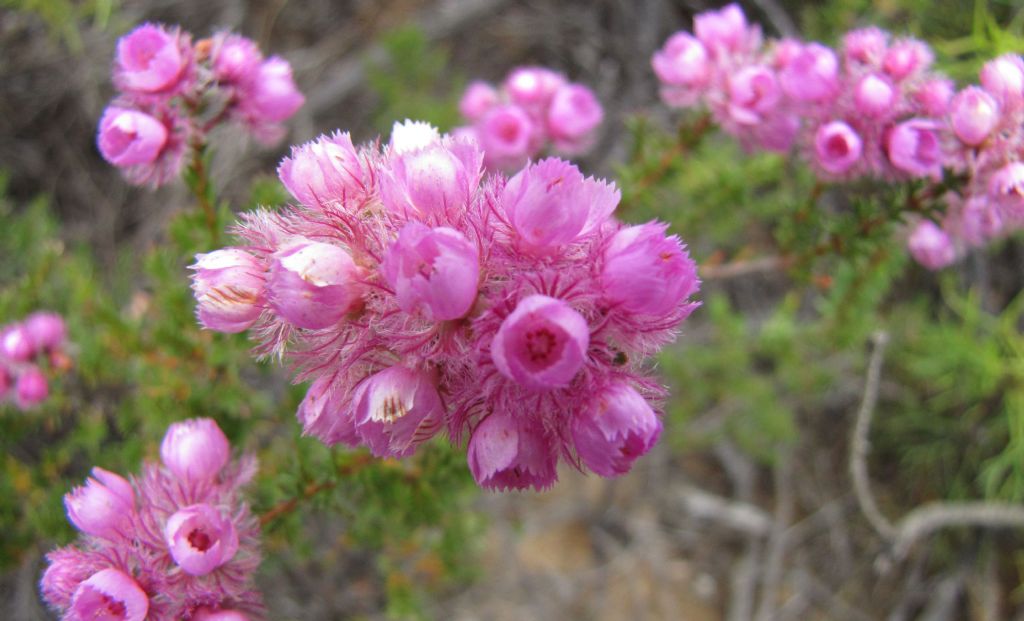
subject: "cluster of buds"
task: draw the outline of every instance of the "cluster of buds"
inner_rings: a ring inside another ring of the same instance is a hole
[[[206,135],[220,123],[233,120],[242,124],[259,140],[272,144],[284,134],[281,123],[291,117],[305,100],[295,86],[290,65],[278,56],[264,59],[255,42],[237,35],[222,32],[193,44],[189,34],[178,29],[154,24],[143,24],[118,40],[112,78],[119,93],[105,110],[98,128],[97,144],[102,157],[121,170],[131,184],[159,186],[180,174],[187,150],[205,143]]]
[[[517,169],[549,147],[562,154],[573,155],[587,151],[593,145],[597,128],[603,120],[603,109],[593,92],[582,84],[568,82],[564,75],[543,67],[520,67],[509,73],[499,90],[482,80],[471,83],[460,100],[459,110],[469,124],[455,130],[453,134],[475,137],[485,154],[484,164],[488,169],[509,171]]]
[[[39,583],[44,600],[68,621],[100,619],[112,621],[244,621],[262,617],[263,607],[259,593],[253,588],[253,574],[260,561],[258,522],[239,495],[239,489],[255,475],[255,459],[246,456],[231,464],[229,441],[212,419],[194,419],[170,425],[160,449],[162,464],[146,463],[140,475],[129,479],[96,466],[85,484],[64,496],[68,519],[81,532],[78,543],[48,553],[49,565]]]
[[[970,86],[957,93],[952,81],[930,70],[934,54],[922,40],[894,38],[875,27],[847,32],[838,51],[818,43],[786,39],[764,43],[759,28],[749,24],[736,4],[695,16],[693,34],[683,31],[673,34],[651,60],[660,82],[662,99],[673,107],[705,106],[719,125],[749,148],[788,152],[794,147],[801,151],[818,176],[827,182],[869,177],[891,182],[921,179],[936,185],[967,174],[966,190],[939,197],[946,205],[942,226],[921,219],[907,240],[912,255],[932,270],[950,264],[967,246],[975,246],[1020,225],[1024,212],[1024,145],[1021,128],[1024,116],[1024,63],[1019,56],[1007,55],[989,62],[982,71],[981,86]]]
[[[663,426],[656,409],[664,390],[649,374],[648,358],[675,337],[677,328],[697,305],[689,299],[699,289],[696,268],[678,237],[667,235],[665,223],[626,226],[611,216],[621,196],[612,183],[585,177],[573,164],[554,158],[530,164],[511,177],[483,171],[484,154],[476,140],[442,135],[425,123],[406,122],[395,125],[389,144],[355,147],[347,134],[336,133],[295,148],[279,167],[280,178],[297,201],[296,207],[245,214],[236,229],[244,244],[200,255],[192,267],[198,319],[207,328],[224,332],[251,331],[262,355],[289,355],[300,381],[313,380],[297,415],[306,432],[332,445],[367,446],[375,456],[404,457],[443,428],[456,445],[468,437],[468,466],[481,487],[500,489],[547,488],[555,482],[558,459],[606,477],[622,474],[655,443]]]
[[[9,399],[20,409],[29,409],[45,401],[49,395],[48,381],[42,366],[58,371],[66,371],[70,365],[70,359],[65,352],[66,342],[66,327],[62,318],[56,313],[41,311],[29,315],[23,321],[0,327],[0,402]]]

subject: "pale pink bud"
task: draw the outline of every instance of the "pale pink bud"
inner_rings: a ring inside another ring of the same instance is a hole
[[[1014,109],[1024,103],[1024,59],[1015,54],[1005,54],[986,63],[980,73],[980,81],[985,90],[997,98],[1004,107]]]
[[[24,323],[17,323],[4,328],[0,335],[0,356],[13,361],[23,362],[31,359],[37,352],[37,346],[32,337],[30,332]]]
[[[380,179],[380,196],[385,207],[394,214],[425,219],[435,216],[458,213],[466,208],[478,184],[482,170],[483,153],[475,142],[445,140],[432,142],[420,148],[403,152],[394,156]]]
[[[465,316],[472,306],[476,298],[479,274],[479,261],[477,248],[460,232],[446,227],[430,228],[418,222],[408,222],[400,232],[398,238],[389,248],[383,259],[382,274],[395,293],[399,307],[410,313],[423,313],[427,318],[438,321],[455,319]]]
[[[115,166],[125,167],[152,163],[157,160],[168,141],[169,134],[168,129],[159,119],[140,111],[113,106],[109,106],[102,116],[97,137],[97,146],[104,159]]]
[[[936,117],[941,117],[945,116],[954,93],[953,81],[943,78],[936,78],[927,81],[919,87],[913,96],[915,102],[921,107],[921,111],[927,116]]]
[[[134,492],[129,482],[121,476],[95,466],[92,471],[93,478],[87,478],[85,485],[74,489],[63,498],[69,520],[78,530],[91,535],[112,539],[125,534],[134,510]]]
[[[312,383],[297,411],[297,417],[302,425],[304,434],[313,435],[330,445],[341,443],[354,447],[359,444],[360,438],[356,432],[347,393],[336,389],[333,384],[334,376],[327,374],[319,377]]]
[[[710,68],[707,51],[700,41],[688,33],[682,31],[674,34],[667,40],[663,47],[654,54],[651,61],[652,66],[659,80],[665,85],[692,88],[700,88],[707,84],[710,74]]]
[[[899,124],[889,132],[887,140],[887,151],[889,159],[895,168],[916,177],[930,177],[936,180],[941,179],[942,169],[942,152],[935,121],[927,119],[915,118]]]
[[[179,510],[168,518],[164,531],[165,539],[171,555],[175,562],[187,573],[194,576],[206,575],[231,560],[237,551],[239,545],[237,532],[232,521],[208,504],[194,504]]]
[[[976,146],[982,143],[998,124],[1000,117],[999,107],[995,99],[981,88],[973,86],[966,88],[956,95],[951,102],[949,112],[952,129],[958,138],[967,145]]]
[[[563,301],[536,293],[520,300],[515,310],[504,319],[491,345],[491,356],[499,372],[506,377],[527,388],[541,390],[567,387],[585,363],[589,344],[589,329],[585,318]]]
[[[49,389],[47,379],[39,368],[32,366],[21,371],[17,378],[15,388],[15,401],[20,407],[25,409],[33,407],[43,402],[49,395]]]
[[[495,106],[485,114],[476,127],[479,143],[485,153],[485,161],[489,167],[509,168],[521,165],[532,152],[533,143],[537,130],[533,122],[523,109],[518,106],[510,104]]]
[[[509,74],[504,83],[504,88],[512,102],[526,108],[531,109],[546,105],[557,89],[566,83],[565,77],[555,71],[542,67],[520,67],[515,69]]]
[[[847,62],[854,62],[866,65],[879,65],[886,52],[888,36],[885,32],[873,27],[849,31],[843,38],[843,54]]]
[[[197,301],[197,315],[200,322],[205,328],[226,333],[236,333],[246,330],[257,320],[265,305],[265,268],[261,261],[249,253],[237,248],[227,248],[196,256],[196,262],[189,267],[195,272],[192,277],[192,288]]]
[[[356,429],[373,454],[379,457],[404,457],[412,454],[418,445],[430,438],[440,429],[443,423],[445,410],[432,377],[425,372],[412,370],[402,366],[392,366],[367,378],[357,387],[353,398]]]
[[[364,170],[348,132],[321,136],[317,140],[292,148],[291,156],[284,159],[278,169],[279,178],[292,195],[301,203],[309,207],[340,200],[364,190]]]
[[[474,122],[479,119],[491,108],[499,102],[499,94],[494,87],[484,81],[474,81],[468,86],[459,103],[459,109],[462,116],[470,122]]]
[[[573,83],[562,86],[553,95],[547,114],[547,128],[556,148],[566,153],[583,151],[590,146],[593,131],[601,124],[604,114],[602,106],[590,89],[580,84]]]
[[[656,442],[662,429],[662,423],[647,401],[632,387],[624,383],[614,383],[593,397],[592,401],[572,418],[572,435],[577,454],[588,468],[603,477],[614,477],[628,472],[637,458],[648,452]]]
[[[272,57],[260,64],[255,72],[245,81],[240,101],[240,107],[248,117],[257,122],[279,122],[289,119],[303,104],[305,99],[295,85],[290,64],[284,58]]]
[[[227,33],[220,33],[214,37],[214,44],[212,52],[212,65],[214,74],[218,81],[229,84],[247,81],[258,71],[263,59],[262,55],[256,43],[250,39],[238,35]]]
[[[394,122],[389,143],[393,153],[400,154],[418,150],[440,141],[441,137],[437,128],[426,122],[407,120],[403,122]]]
[[[179,40],[181,36],[177,30],[169,31],[160,26],[152,24],[143,24],[119,39],[117,46],[114,75],[116,85],[123,91],[149,94],[167,91],[177,85],[190,61]]]
[[[1007,164],[991,175],[988,186],[988,196],[997,204],[1006,209],[1015,216],[1024,215],[1024,163],[1014,161]]]
[[[855,89],[854,99],[857,112],[871,118],[877,118],[885,115],[892,111],[896,98],[896,92],[892,84],[884,77],[874,74],[868,74],[861,78]]]
[[[146,618],[149,608],[148,596],[130,576],[119,570],[112,568],[108,568],[97,572],[82,582],[75,591],[70,607],[68,619],[82,620],[125,621],[142,621]]]
[[[667,223],[651,222],[623,228],[613,236],[604,252],[604,264],[601,279],[606,298],[629,312],[644,315],[662,316],[684,308],[684,301],[699,289],[696,265],[677,236],[666,237]]]
[[[204,481],[215,478],[228,461],[230,456],[230,446],[227,438],[214,420],[209,418],[195,418],[171,424],[164,437],[160,449],[161,458],[165,466],[178,478],[187,481]]]
[[[834,174],[841,174],[849,170],[860,158],[862,151],[862,141],[859,135],[847,124],[841,121],[835,121],[822,125],[816,132],[814,145],[816,161],[825,171]]]
[[[272,263],[268,285],[271,307],[284,319],[299,328],[322,329],[338,323],[344,315],[361,303],[364,286],[360,281],[365,271],[356,265],[348,250],[336,245],[297,238],[276,253]]]
[[[760,65],[750,65],[729,76],[729,114],[735,122],[746,125],[753,125],[762,121],[762,115],[773,110],[781,98],[781,91],[774,72],[766,66]]]
[[[715,11],[707,11],[694,16],[694,31],[698,39],[710,50],[718,54],[730,51],[738,51],[742,49],[746,41],[747,35],[747,23],[743,12],[739,5],[734,3]]]
[[[192,621],[249,621],[249,617],[238,611],[234,610],[214,610],[207,608],[201,608],[191,617]]]
[[[839,91],[838,70],[838,61],[834,52],[829,48],[817,43],[811,43],[803,46],[800,52],[781,70],[779,78],[782,88],[789,97],[802,102],[821,102],[831,100]]]
[[[912,39],[896,41],[886,52],[882,62],[884,71],[896,81],[900,81],[914,73],[925,69],[932,63],[933,57],[932,52],[924,42]]]
[[[52,312],[41,311],[29,315],[23,322],[24,328],[28,332],[30,340],[39,348],[47,350],[54,350],[63,346],[66,336],[66,324],[60,315]]]
[[[481,421],[474,430],[469,442],[467,460],[473,477],[481,487],[499,490],[532,488],[540,490],[550,487],[557,479],[556,465],[557,457],[549,441],[543,436],[543,429],[518,424],[516,417],[501,413],[493,413]]]
[[[922,220],[914,229],[908,238],[908,248],[915,260],[925,267],[931,270],[938,270],[951,264],[956,258],[956,252],[951,239],[947,233],[933,222],[929,220]]]

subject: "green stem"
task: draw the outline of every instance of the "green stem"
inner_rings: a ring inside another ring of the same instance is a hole
[[[219,229],[214,202],[214,194],[208,171],[204,161],[205,149],[205,144],[197,143],[192,146],[192,160],[190,164],[190,168],[192,175],[192,181],[189,185],[201,208],[204,213],[211,239],[215,246],[219,244]]]

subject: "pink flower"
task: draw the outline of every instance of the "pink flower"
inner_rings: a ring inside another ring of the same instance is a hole
[[[887,151],[890,161],[895,168],[916,177],[930,177],[937,181],[942,177],[942,153],[936,123],[930,119],[914,118],[899,124],[890,131],[887,141]]]
[[[0,333],[0,356],[13,361],[22,362],[28,361],[36,355],[37,347],[27,326],[23,323],[17,323],[4,328]]]
[[[236,530],[231,520],[222,516],[220,512],[206,504],[194,504],[179,510],[168,518],[164,532],[168,548],[173,559],[186,573],[195,576],[203,576],[213,571],[230,560],[237,553],[239,542]]]
[[[484,488],[500,490],[533,488],[537,490],[543,490],[553,485],[557,478],[556,465],[556,456],[548,440],[544,437],[542,429],[517,424],[517,419],[510,415],[495,412],[484,418],[474,430],[469,442],[467,458],[472,475],[478,484]]]
[[[485,153],[485,164],[490,168],[505,168],[521,165],[531,153],[537,128],[523,109],[515,105],[507,104],[493,107],[483,117],[476,126],[478,140]]]
[[[443,143],[439,141],[432,142],[420,148],[404,151],[392,158],[390,165],[380,180],[380,195],[385,207],[395,214],[426,219],[464,212],[479,182],[482,169],[483,154],[476,143],[449,141]]]
[[[258,123],[287,121],[303,104],[305,99],[294,83],[291,67],[287,61],[278,57],[272,57],[260,64],[257,70],[241,85],[240,108],[251,121]]]
[[[1005,54],[986,63],[980,73],[980,81],[985,90],[994,96],[1006,109],[1015,109],[1024,104],[1024,59],[1015,54]]]
[[[498,103],[499,99],[498,93],[490,84],[480,81],[474,81],[468,86],[459,103],[459,109],[462,116],[470,122],[474,122],[481,118],[488,110]]]
[[[304,434],[316,436],[329,445],[341,443],[354,447],[359,445],[360,437],[356,431],[348,395],[334,386],[334,377],[330,375],[322,375],[312,383],[297,411],[297,417],[302,425]]]
[[[263,56],[255,42],[245,37],[229,33],[218,33],[213,39],[212,60],[212,66],[214,74],[218,81],[229,84],[235,84],[248,81],[257,73],[263,60]]]
[[[601,105],[591,90],[585,86],[573,83],[562,86],[553,95],[547,115],[547,128],[556,148],[566,153],[579,152],[589,147],[592,140],[592,133],[602,122],[604,113]]]
[[[886,51],[888,42],[888,35],[876,27],[869,27],[848,32],[843,38],[843,54],[847,63],[875,66],[881,63]]]
[[[249,621],[249,617],[238,611],[234,610],[212,610],[208,608],[200,608],[192,617],[192,621]]]
[[[729,99],[728,110],[731,120],[743,125],[753,125],[761,122],[765,114],[774,110],[781,97],[779,85],[774,73],[768,67],[761,65],[749,65],[729,76],[728,87]]]
[[[888,48],[882,62],[884,71],[895,80],[900,81],[916,72],[926,70],[931,64],[933,59],[932,52],[924,42],[912,39],[908,39],[896,42]]]
[[[652,66],[661,83],[668,86],[695,89],[704,87],[710,78],[711,70],[707,51],[703,44],[689,33],[680,31],[674,34],[667,40],[663,47],[654,54],[651,61]]]
[[[121,476],[95,466],[92,471],[93,478],[88,478],[85,485],[74,489],[63,498],[69,519],[76,528],[88,534],[109,539],[125,536],[134,510],[134,492],[128,481]]]
[[[196,418],[183,421],[170,425],[161,444],[160,451],[162,461],[173,474],[183,481],[205,481],[215,478],[230,459],[230,446],[227,438],[213,419],[207,418]]]
[[[698,39],[717,56],[725,53],[741,51],[747,43],[748,31],[745,15],[739,5],[732,3],[716,11],[706,11],[694,16],[694,31]]]
[[[876,118],[884,116],[891,112],[896,101],[896,92],[892,84],[884,77],[874,74],[866,74],[856,85],[854,97],[857,112],[871,118]]]
[[[627,384],[619,382],[610,385],[597,394],[590,403],[574,416],[572,424],[572,435],[576,450],[585,465],[599,475],[607,477],[614,477],[628,472],[637,458],[648,452],[656,442],[662,429],[662,423],[646,400],[633,388]]]
[[[319,137],[314,141],[292,148],[291,156],[283,160],[278,169],[279,178],[292,195],[301,203],[309,207],[341,200],[365,190],[363,165],[356,153],[348,132]]]
[[[964,143],[971,146],[976,146],[982,143],[994,129],[1000,120],[1000,113],[998,104],[994,98],[981,88],[972,86],[964,89],[953,98],[949,109],[950,123],[955,134]]]
[[[492,360],[501,374],[528,389],[545,390],[567,387],[585,363],[589,344],[589,328],[585,318],[563,301],[536,293],[520,300],[514,311],[504,319],[491,345]]]
[[[63,345],[66,338],[66,327],[63,319],[58,313],[41,311],[29,315],[23,322],[24,328],[33,344],[38,348],[51,351],[59,348]]]
[[[64,609],[69,608],[73,597],[80,584],[88,578],[96,570],[88,561],[85,554],[79,549],[69,546],[56,549],[46,554],[46,559],[49,564],[40,581],[40,590],[44,600],[52,606]]]
[[[956,258],[956,252],[951,239],[947,233],[930,220],[922,220],[913,230],[907,240],[908,248],[915,259],[922,265],[931,270],[938,270],[951,264]]]
[[[365,271],[356,265],[348,251],[336,245],[297,238],[274,254],[268,285],[271,307],[284,319],[299,328],[320,329],[336,324],[351,310],[361,303],[364,287],[360,281]]]
[[[779,77],[782,88],[790,98],[803,102],[822,102],[830,100],[835,97],[839,90],[838,61],[834,52],[829,48],[817,43],[811,43],[803,46],[801,50],[781,71]]]
[[[143,24],[118,40],[114,74],[114,82],[121,91],[145,94],[164,93],[172,90],[177,86],[191,60],[189,55],[190,45],[188,35],[183,35],[176,29],[169,31],[162,26],[151,24]]]
[[[563,75],[543,67],[518,67],[511,72],[504,83],[504,88],[512,102],[527,109],[534,109],[546,105],[557,89],[567,83]]]
[[[981,245],[1003,232],[1005,224],[999,202],[995,200],[989,200],[989,196],[975,196],[966,201],[958,212],[953,211],[947,215],[946,228],[955,231],[958,237],[973,245]]]
[[[988,189],[988,195],[994,203],[1007,210],[1009,214],[1018,217],[1024,216],[1024,163],[1015,161],[1007,164],[993,173],[989,180]]]
[[[125,167],[155,163],[168,143],[169,131],[166,125],[155,117],[138,110],[123,108],[112,105],[106,109],[100,122],[97,145],[104,159],[117,167]]]
[[[418,222],[408,222],[400,232],[398,238],[389,248],[382,263],[382,272],[389,285],[394,289],[399,306],[408,313],[422,312],[427,318],[437,321],[455,319],[465,316],[476,299],[479,274],[479,262],[477,249],[462,233],[447,227],[430,228]]]
[[[934,78],[924,82],[914,94],[913,99],[920,106],[923,113],[928,116],[935,117],[945,116],[954,93],[953,81],[943,78]]]
[[[392,366],[367,378],[357,387],[353,397],[355,428],[376,457],[404,457],[410,455],[417,446],[434,435],[442,426],[445,410],[432,377],[423,371],[417,371],[401,366]]]
[[[838,175],[844,173],[857,163],[861,156],[862,150],[862,141],[858,134],[847,124],[841,121],[834,121],[823,125],[817,130],[814,142],[816,161],[827,172]]]
[[[696,292],[699,286],[695,264],[677,236],[665,237],[668,224],[653,222],[623,228],[612,237],[604,252],[604,266],[601,273],[601,280],[606,298],[628,312],[643,315],[662,316],[683,308],[683,301]]]
[[[197,302],[197,317],[204,328],[227,333],[236,333],[246,330],[258,319],[265,305],[265,266],[254,256],[235,247],[196,255],[196,262],[189,268],[194,270],[192,286]]]
[[[48,381],[42,371],[34,366],[21,371],[17,378],[15,388],[15,402],[23,409],[31,408],[43,402],[49,395]]]
[[[95,573],[81,583],[75,592],[70,607],[71,619],[79,620],[128,621],[142,621],[146,618],[149,608],[149,600],[146,594],[131,577],[119,570],[112,568],[108,568]]]

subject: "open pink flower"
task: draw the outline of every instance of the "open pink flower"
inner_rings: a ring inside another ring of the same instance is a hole
[[[526,426],[518,423],[516,418],[508,414],[496,412],[483,419],[473,432],[469,442],[467,458],[471,472],[479,486],[489,489],[503,490],[533,488],[539,490],[549,488],[557,479],[556,464],[557,458],[549,441],[545,437],[541,428]]]
[[[797,101],[804,102],[826,102],[835,97],[839,90],[839,74],[838,59],[831,49],[818,43],[811,43],[802,46],[800,50],[782,70],[779,77],[781,86],[787,95]]]
[[[387,209],[398,215],[425,220],[431,218],[460,213],[464,211],[479,182],[482,169],[483,155],[475,141],[436,141],[419,148],[408,150],[395,154],[380,181],[381,199]]]
[[[59,314],[51,312],[40,311],[27,316],[22,324],[27,332],[31,341],[38,348],[50,351],[56,350],[64,344],[67,333],[65,322]]]
[[[612,237],[604,253],[604,265],[601,278],[606,299],[619,305],[628,312],[643,315],[659,316],[685,308],[684,301],[696,292],[699,286],[695,261],[691,259],[677,236],[665,236],[667,224],[652,222],[623,228]]]
[[[258,318],[266,303],[265,289],[266,285],[265,266],[253,255],[240,249],[227,248],[196,256],[196,262],[189,268],[194,270],[192,286],[197,302],[197,317],[205,328],[227,333],[237,333],[249,328]]]
[[[601,105],[592,91],[584,85],[572,83],[562,86],[553,95],[547,113],[547,130],[556,148],[565,153],[576,153],[588,149],[593,139],[593,133],[603,120],[604,113]]]
[[[859,135],[847,124],[841,121],[833,121],[821,126],[816,132],[814,145],[816,162],[826,171],[833,174],[842,174],[846,172],[858,162],[862,153],[862,141]]]
[[[37,347],[30,332],[24,323],[15,323],[4,328],[0,333],[0,356],[13,361],[24,362],[29,360],[37,354]]]
[[[470,123],[479,119],[491,108],[499,102],[499,95],[492,85],[482,81],[473,81],[467,88],[459,102],[459,111]]]
[[[504,376],[527,388],[545,390],[567,386],[583,366],[589,342],[589,329],[585,319],[563,301],[539,294],[535,294],[520,300],[516,308],[502,323],[491,345],[491,355],[495,365]]]
[[[476,299],[479,274],[479,261],[477,249],[462,233],[447,227],[430,228],[418,222],[408,222],[399,233],[398,239],[391,245],[384,257],[381,270],[389,285],[394,289],[399,306],[408,313],[422,312],[426,317],[436,320],[449,320],[465,316]]]
[[[126,167],[153,163],[157,161],[169,140],[169,131],[166,125],[156,118],[141,111],[112,105],[106,109],[100,123],[96,144],[105,160],[118,167]]]
[[[70,608],[70,619],[95,621],[142,621],[146,618],[149,608],[149,599],[146,594],[132,578],[118,569],[108,568],[97,572],[82,582],[74,593]]]
[[[196,576],[206,575],[230,560],[237,553],[239,542],[236,530],[230,519],[223,517],[219,511],[207,504],[195,504],[183,508],[174,513],[167,521],[164,533],[170,553],[175,562],[188,574]]]
[[[624,383],[613,383],[594,396],[593,400],[573,417],[572,432],[575,447],[583,463],[597,474],[607,477],[614,477],[628,472],[639,457],[647,453],[657,440],[662,429],[662,423],[646,400],[632,387]]]
[[[915,177],[930,177],[936,180],[941,179],[942,163],[942,152],[935,120],[915,118],[896,125],[889,133],[887,143],[887,152],[891,163],[898,169]]]
[[[215,76],[220,82],[228,84],[237,84],[251,80],[258,71],[263,60],[262,54],[254,41],[245,37],[229,33],[219,33],[213,38],[212,59],[212,66]]]
[[[442,427],[445,410],[432,377],[426,372],[413,370],[403,366],[392,366],[369,377],[357,387],[353,398],[356,429],[373,454],[380,457],[404,457],[410,455],[417,446],[434,435]]]
[[[283,318],[299,328],[320,329],[335,324],[359,303],[364,289],[360,281],[364,270],[356,265],[348,251],[340,246],[298,238],[277,252],[272,263],[268,285],[271,307]]]
[[[138,27],[118,40],[114,74],[115,83],[122,91],[146,94],[163,93],[173,90],[185,73],[190,61],[190,44],[187,36],[176,29],[169,30],[159,25],[146,23]]]
[[[485,153],[485,163],[492,168],[506,168],[522,165],[531,153],[538,129],[523,109],[513,104],[496,105],[486,113],[475,126],[478,140]]]
[[[956,258],[956,252],[951,239],[947,233],[933,222],[929,220],[922,220],[913,230],[907,240],[908,248],[914,258],[922,265],[931,270],[937,270],[947,266],[954,262]]]
[[[283,59],[275,56],[261,63],[253,74],[240,85],[239,98],[239,107],[248,118],[255,123],[275,123],[287,120],[303,105],[305,98],[295,85],[290,64]]]

